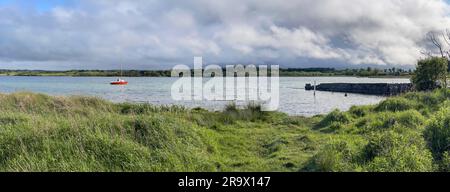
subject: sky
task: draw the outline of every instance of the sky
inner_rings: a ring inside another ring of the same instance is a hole
[[[280,1],[264,0],[80,0],[0,0],[0,69],[31,69],[54,70],[83,69],[117,69],[121,66],[128,69],[168,69],[178,64],[192,65],[194,56],[202,56],[206,64],[277,64],[283,67],[318,67],[355,68],[373,66],[382,68],[391,67],[414,67],[418,59],[423,57],[420,51],[430,49],[431,45],[426,39],[426,34],[432,31],[440,31],[450,28],[450,7],[448,2],[443,0],[286,0]]]

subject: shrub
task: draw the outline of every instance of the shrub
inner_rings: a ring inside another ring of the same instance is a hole
[[[356,151],[350,147],[348,143],[344,141],[333,141],[321,149],[317,154],[313,156],[311,161],[309,167],[308,166],[309,171],[328,172],[337,172],[354,171],[356,168],[355,164],[353,164]]]
[[[225,108],[224,112],[236,112],[238,111],[238,107],[237,107],[236,103],[232,102],[228,104],[225,106]]]
[[[408,148],[403,147],[403,148],[391,150],[387,155],[383,156],[377,157],[371,162],[367,166],[366,170],[372,172],[430,172],[434,171],[433,160],[432,156],[430,152],[422,149],[415,146]]]
[[[450,172],[450,152],[445,152],[441,161],[441,165],[440,166],[442,171],[449,172]]]
[[[409,110],[407,111],[399,112],[395,113],[391,112],[384,112],[370,115],[362,119],[356,123],[356,127],[358,127],[362,132],[383,131],[383,130],[396,129],[400,131],[399,129],[417,130],[423,127],[425,123],[425,117],[415,110]]]
[[[403,111],[407,110],[412,109],[415,107],[414,102],[406,99],[406,98],[397,97],[395,98],[391,98],[384,101],[379,104],[375,109],[375,110],[379,112],[384,111],[390,111],[394,112]]]
[[[406,111],[398,113],[395,114],[395,117],[398,123],[399,124],[404,127],[408,129],[419,129],[424,127],[422,127],[425,123],[425,118],[422,114],[415,110],[410,110]]]
[[[366,171],[379,172],[423,172],[434,171],[432,154],[427,150],[426,145],[421,135],[415,132],[412,132],[400,134],[393,131],[388,131],[386,132],[378,133],[373,135],[369,138],[369,142],[363,151],[364,157],[368,163],[365,167]]]
[[[349,111],[349,113],[353,115],[355,117],[363,117],[369,114],[372,108],[371,106],[352,106]]]
[[[424,135],[432,151],[436,158],[440,159],[444,153],[450,151],[450,109],[446,108],[441,110],[431,119],[426,128]]]
[[[450,99],[450,90],[446,89],[440,89],[431,93],[421,92],[412,92],[405,95],[404,97],[409,100],[414,101],[418,104],[416,108],[420,110],[421,112],[425,112],[438,110],[441,106],[441,104],[445,102]]]
[[[437,82],[439,82],[441,86],[446,86],[446,80],[448,64],[448,60],[445,58],[435,57],[422,60],[418,62],[417,68],[411,80],[415,86],[416,90],[423,91],[432,90],[438,88]]]
[[[326,116],[324,118],[319,124],[320,127],[324,127],[328,126],[333,125],[333,127],[337,127],[340,124],[346,124],[351,122],[351,118],[347,113],[339,111],[337,109],[333,111]]]

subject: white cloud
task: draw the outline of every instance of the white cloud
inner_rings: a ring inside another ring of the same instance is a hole
[[[107,68],[115,66],[120,62],[127,63],[130,68],[169,68],[173,65],[181,63],[190,64],[193,56],[203,55],[206,61],[219,63],[236,62],[270,62],[292,67],[300,67],[307,62],[315,61],[336,62],[350,64],[414,65],[420,55],[425,35],[428,31],[445,29],[450,24],[448,4],[441,0],[380,0],[376,1],[358,0],[287,0],[283,1],[261,0],[237,0],[219,1],[201,0],[181,1],[137,0],[131,1],[110,0],[82,1],[73,7],[56,7],[46,13],[18,7],[0,7],[0,62],[7,67],[9,63],[35,63],[40,67],[53,66],[58,63],[63,67],[72,68],[77,65],[81,68]]]

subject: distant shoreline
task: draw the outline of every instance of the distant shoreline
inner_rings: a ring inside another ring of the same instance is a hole
[[[280,75],[280,77],[288,78],[291,77],[319,77],[317,78],[326,77],[348,77],[365,78],[369,78],[377,79],[375,78],[395,79],[409,79],[412,77],[410,76],[368,76],[370,77],[362,76],[344,76],[340,75],[332,76],[284,76]],[[115,78],[120,76],[81,76],[61,75],[6,75],[0,74],[0,77],[108,77]],[[156,78],[173,78],[169,76],[122,76],[120,77],[130,78],[128,77],[137,78],[147,78],[151,77]]]
[[[400,69],[378,70],[380,69],[348,69],[338,70],[331,68],[306,68],[304,69],[280,69],[279,73],[280,77],[353,77],[376,78],[410,78],[413,72]],[[33,70],[0,70],[0,76],[61,76],[84,77],[117,77],[121,76],[126,77],[171,77],[171,71],[167,70],[125,70],[121,72],[120,70],[79,70],[57,71]]]

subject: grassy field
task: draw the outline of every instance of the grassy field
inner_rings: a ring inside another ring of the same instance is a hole
[[[389,99],[375,106],[354,107],[348,112],[335,111],[325,116],[318,116],[310,118],[300,117],[292,117],[282,113],[272,112],[260,112],[259,107],[253,104],[241,109],[231,105],[223,112],[210,112],[200,109],[187,110],[181,107],[158,107],[140,104],[114,104],[97,98],[83,97],[53,97],[41,94],[21,93],[0,96],[0,171],[196,171],[450,171],[450,90],[440,90],[432,93],[410,93],[403,96]]]

